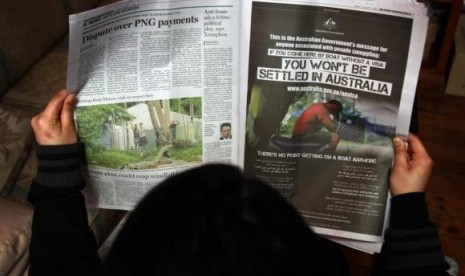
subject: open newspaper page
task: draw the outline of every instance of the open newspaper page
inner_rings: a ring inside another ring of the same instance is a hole
[[[406,1],[308,1],[284,2],[276,1],[254,1],[243,7],[243,13],[251,15],[251,23],[241,26],[250,31],[243,43],[249,50],[248,64],[240,64],[248,67],[247,75],[240,78],[249,80],[240,90],[247,90],[247,98],[241,101],[245,113],[244,169],[246,174],[258,176],[278,189],[299,211],[317,233],[374,242],[381,240],[385,223],[388,198],[388,176],[392,161],[391,137],[407,134],[421,59],[427,20],[424,6]]]
[[[206,162],[231,162],[237,159],[237,140],[230,139],[237,136],[237,107],[238,44],[238,13],[235,1],[146,1],[121,2],[70,17],[70,48],[67,89],[78,93],[78,105],[75,116],[80,139],[86,144],[88,188],[86,194],[89,205],[106,208],[131,209],[145,193],[158,183],[173,174]]]

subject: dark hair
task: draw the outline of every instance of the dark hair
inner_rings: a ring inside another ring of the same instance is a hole
[[[222,131],[223,127],[231,127],[231,124],[227,122],[223,123],[220,125],[220,131],[221,129]]]
[[[246,178],[237,168],[225,165],[206,165],[182,173],[166,180],[157,186],[145,197],[131,214],[117,238],[104,264],[105,275],[146,275],[169,276],[238,275],[244,276],[261,275],[327,275],[333,269],[338,276],[346,268],[341,265],[343,258],[329,243],[313,233],[290,204],[273,189],[259,180]]]
[[[334,109],[337,114],[339,114],[341,111],[342,113],[343,107],[342,103],[337,100],[331,100],[326,103],[332,105],[335,107]]]

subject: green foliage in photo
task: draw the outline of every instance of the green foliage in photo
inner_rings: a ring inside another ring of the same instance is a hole
[[[95,165],[104,167],[109,168],[120,168],[124,165],[132,163],[140,162],[140,153],[134,150],[125,151],[114,149],[107,150],[101,151],[100,150],[96,151],[89,148],[86,152],[88,161],[91,165]]]
[[[121,124],[133,118],[127,111],[123,104],[110,104],[106,105],[102,105],[79,107],[77,108],[75,113],[77,124],[77,129],[79,134],[80,140],[86,144],[87,146],[97,150],[99,147],[97,142],[105,133],[106,126],[111,123],[116,124]]]
[[[200,142],[198,142],[188,147],[173,147],[170,153],[171,153],[171,158],[179,160],[183,160],[189,162],[195,161],[199,161],[200,158],[201,160],[202,152],[202,146]]]
[[[89,164],[109,168],[117,169],[129,164],[147,161],[155,161],[158,155],[160,148],[152,148],[148,149],[141,154],[141,152],[137,150],[126,150],[126,151],[115,149],[104,150],[87,147],[86,150],[87,159]],[[174,145],[169,152],[170,156],[166,158],[174,160],[182,160],[188,162],[193,162],[201,160],[202,152],[202,146],[201,142],[194,143],[187,141],[183,141]]]
[[[170,106],[171,110],[180,113],[188,115],[192,115],[197,118],[201,118],[202,114],[202,100],[199,96],[195,98],[189,98],[171,99],[170,102]]]

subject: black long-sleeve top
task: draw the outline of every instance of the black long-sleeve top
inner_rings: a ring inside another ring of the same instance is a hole
[[[48,275],[95,275],[99,273],[101,265],[94,236],[89,227],[85,207],[85,201],[81,191],[86,186],[80,170],[83,145],[79,144],[56,146],[37,146],[38,172],[29,192],[28,199],[34,206],[34,212],[32,228],[32,238],[30,248],[30,261],[29,276]],[[413,193],[397,196],[392,199],[390,225],[385,234],[385,239],[379,259],[379,263],[373,271],[373,275],[448,275],[445,271],[447,267],[440,245],[436,228],[429,220],[424,193]]]

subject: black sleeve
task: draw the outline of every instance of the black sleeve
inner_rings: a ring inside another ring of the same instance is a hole
[[[30,261],[29,276],[46,275],[94,275],[100,264],[97,247],[93,234],[88,225],[87,215],[84,198],[80,191],[86,186],[80,170],[82,151],[82,143],[62,146],[37,146],[38,172],[33,182],[27,198],[34,206],[34,212],[32,226],[32,234],[30,248]]]
[[[424,193],[410,193],[393,197],[391,201],[391,210],[390,225],[385,234],[385,238],[379,258],[379,262],[375,270],[374,275],[420,275],[424,276],[449,275],[446,271],[448,267],[442,251],[438,235],[437,228],[429,221],[427,208]]]

